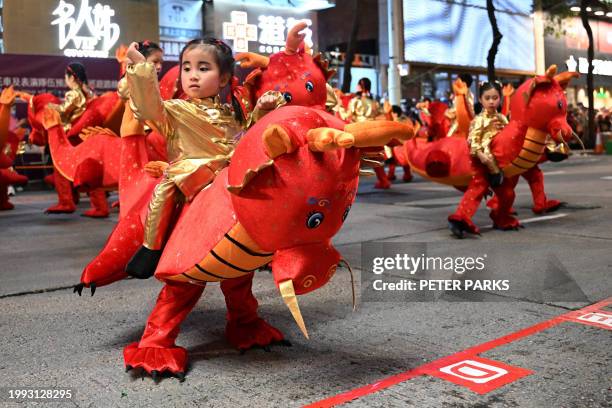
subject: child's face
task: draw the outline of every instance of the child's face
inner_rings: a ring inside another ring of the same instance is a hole
[[[480,101],[484,108],[489,112],[496,111],[500,103],[500,97],[499,93],[496,88],[491,88],[484,92],[480,97]]]
[[[190,98],[201,98],[212,97],[218,95],[220,91],[229,81],[229,74],[221,74],[213,51],[201,46],[197,46],[186,51],[183,55],[181,70],[181,84],[184,91]]]
[[[152,63],[154,66],[158,75],[161,71],[163,62],[163,55],[162,51],[158,50],[154,50],[146,59],[146,61]]]
[[[75,88],[77,86],[76,81],[75,81],[73,76],[66,73],[65,76],[65,82],[67,87],[71,89]]]

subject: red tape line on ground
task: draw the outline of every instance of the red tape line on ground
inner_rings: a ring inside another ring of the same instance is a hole
[[[507,344],[517,340],[545,330],[566,321],[589,324],[579,320],[575,320],[575,316],[581,314],[598,311],[602,308],[612,304],[612,298],[609,298],[579,310],[570,312],[553,318],[518,331],[439,359],[415,368],[383,379],[374,383],[351,390],[310,404],[305,406],[305,408],[315,408],[332,407],[377,392],[419,376],[424,375],[431,374],[433,370],[437,370],[441,367],[465,359],[475,358],[477,354],[483,353],[499,346]]]

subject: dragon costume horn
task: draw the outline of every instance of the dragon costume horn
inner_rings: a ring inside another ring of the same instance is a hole
[[[242,52],[235,55],[235,60],[238,61],[241,68],[266,68],[269,64],[269,58],[265,56],[256,53],[250,52]]]
[[[308,145],[311,151],[322,152],[342,148],[347,148],[353,146],[355,142],[355,137],[351,134],[344,131],[333,128],[325,127],[310,129],[306,135],[308,141]]]
[[[302,21],[294,25],[289,31],[287,35],[286,42],[285,51],[284,51],[287,55],[291,55],[295,54],[298,50],[306,35],[298,33],[303,30],[307,27],[307,23]]]
[[[566,89],[569,83],[572,78],[577,78],[581,75],[580,74],[576,72],[571,72],[567,71],[558,74],[554,76],[554,78],[559,84],[563,89]]]
[[[353,135],[355,140],[353,146],[356,147],[365,147],[384,146],[394,139],[401,141],[407,140],[414,137],[414,130],[411,124],[399,122],[378,120],[380,121],[370,121],[358,122],[345,125],[344,131]]]
[[[289,309],[298,326],[306,338],[309,339],[308,333],[301,313],[295,292],[293,281],[289,279],[280,283],[279,288],[283,300]]]

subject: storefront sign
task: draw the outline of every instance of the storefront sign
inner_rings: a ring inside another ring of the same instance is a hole
[[[305,44],[310,47],[313,47],[312,32],[312,19],[297,19],[293,17],[287,17],[271,14],[263,14],[257,16],[258,24],[248,24],[248,12],[232,10],[230,14],[231,18],[229,22],[223,22],[223,39],[233,41],[233,49],[237,52],[245,52],[249,50],[249,42],[255,42],[258,52],[263,53],[274,53],[284,49],[288,30],[300,21],[306,22],[307,28],[303,31],[305,35]]]
[[[571,56],[565,61],[568,71],[572,72],[576,72],[578,67],[578,72],[584,74],[588,74],[588,62],[587,58],[580,57],[576,60],[573,55],[569,55]],[[593,59],[593,75],[601,75],[612,76],[612,61],[608,60]]]
[[[58,17],[50,23],[58,26],[59,36],[59,47],[67,57],[90,57],[105,58],[109,56],[109,51],[119,39],[120,31],[119,25],[111,21],[116,11],[109,6],[96,3],[93,7],[89,5],[89,0],[82,0],[78,12],[75,5],[61,0],[57,8],[51,14]]]
[[[180,52],[184,46],[189,40],[202,37],[202,1],[184,0],[159,0],[159,25],[160,45],[164,51],[164,59],[178,61]]]

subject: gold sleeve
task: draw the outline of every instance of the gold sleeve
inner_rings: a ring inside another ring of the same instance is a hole
[[[127,80],[126,76],[124,76],[119,80],[117,88],[117,92],[119,96],[122,100],[127,100],[131,97],[130,96]]]
[[[254,125],[255,123],[272,110],[278,109],[279,108],[287,103],[282,93],[278,91],[267,91],[259,98],[263,98],[265,96],[272,95],[275,100],[275,105],[273,109],[269,110],[263,110],[259,108],[257,102],[252,112],[248,115],[246,127],[247,129]]]
[[[497,115],[501,123],[505,126],[509,123],[509,122],[506,116],[500,113]]]
[[[63,103],[58,105],[52,105],[52,107],[60,113],[64,122],[69,118],[71,113],[76,109],[84,105],[85,103],[85,99],[83,95],[79,91],[75,90],[70,90],[65,94],[65,98]]]
[[[134,114],[135,118],[141,121],[145,121],[150,124],[164,135],[169,135],[170,125],[160,93],[158,84],[157,73],[153,64],[146,62],[127,65],[126,75],[130,100],[130,106]]]
[[[470,148],[470,154],[474,155],[480,150],[482,150],[482,136],[484,132],[484,118],[480,115],[478,115],[471,121],[468,136],[468,140]]]

